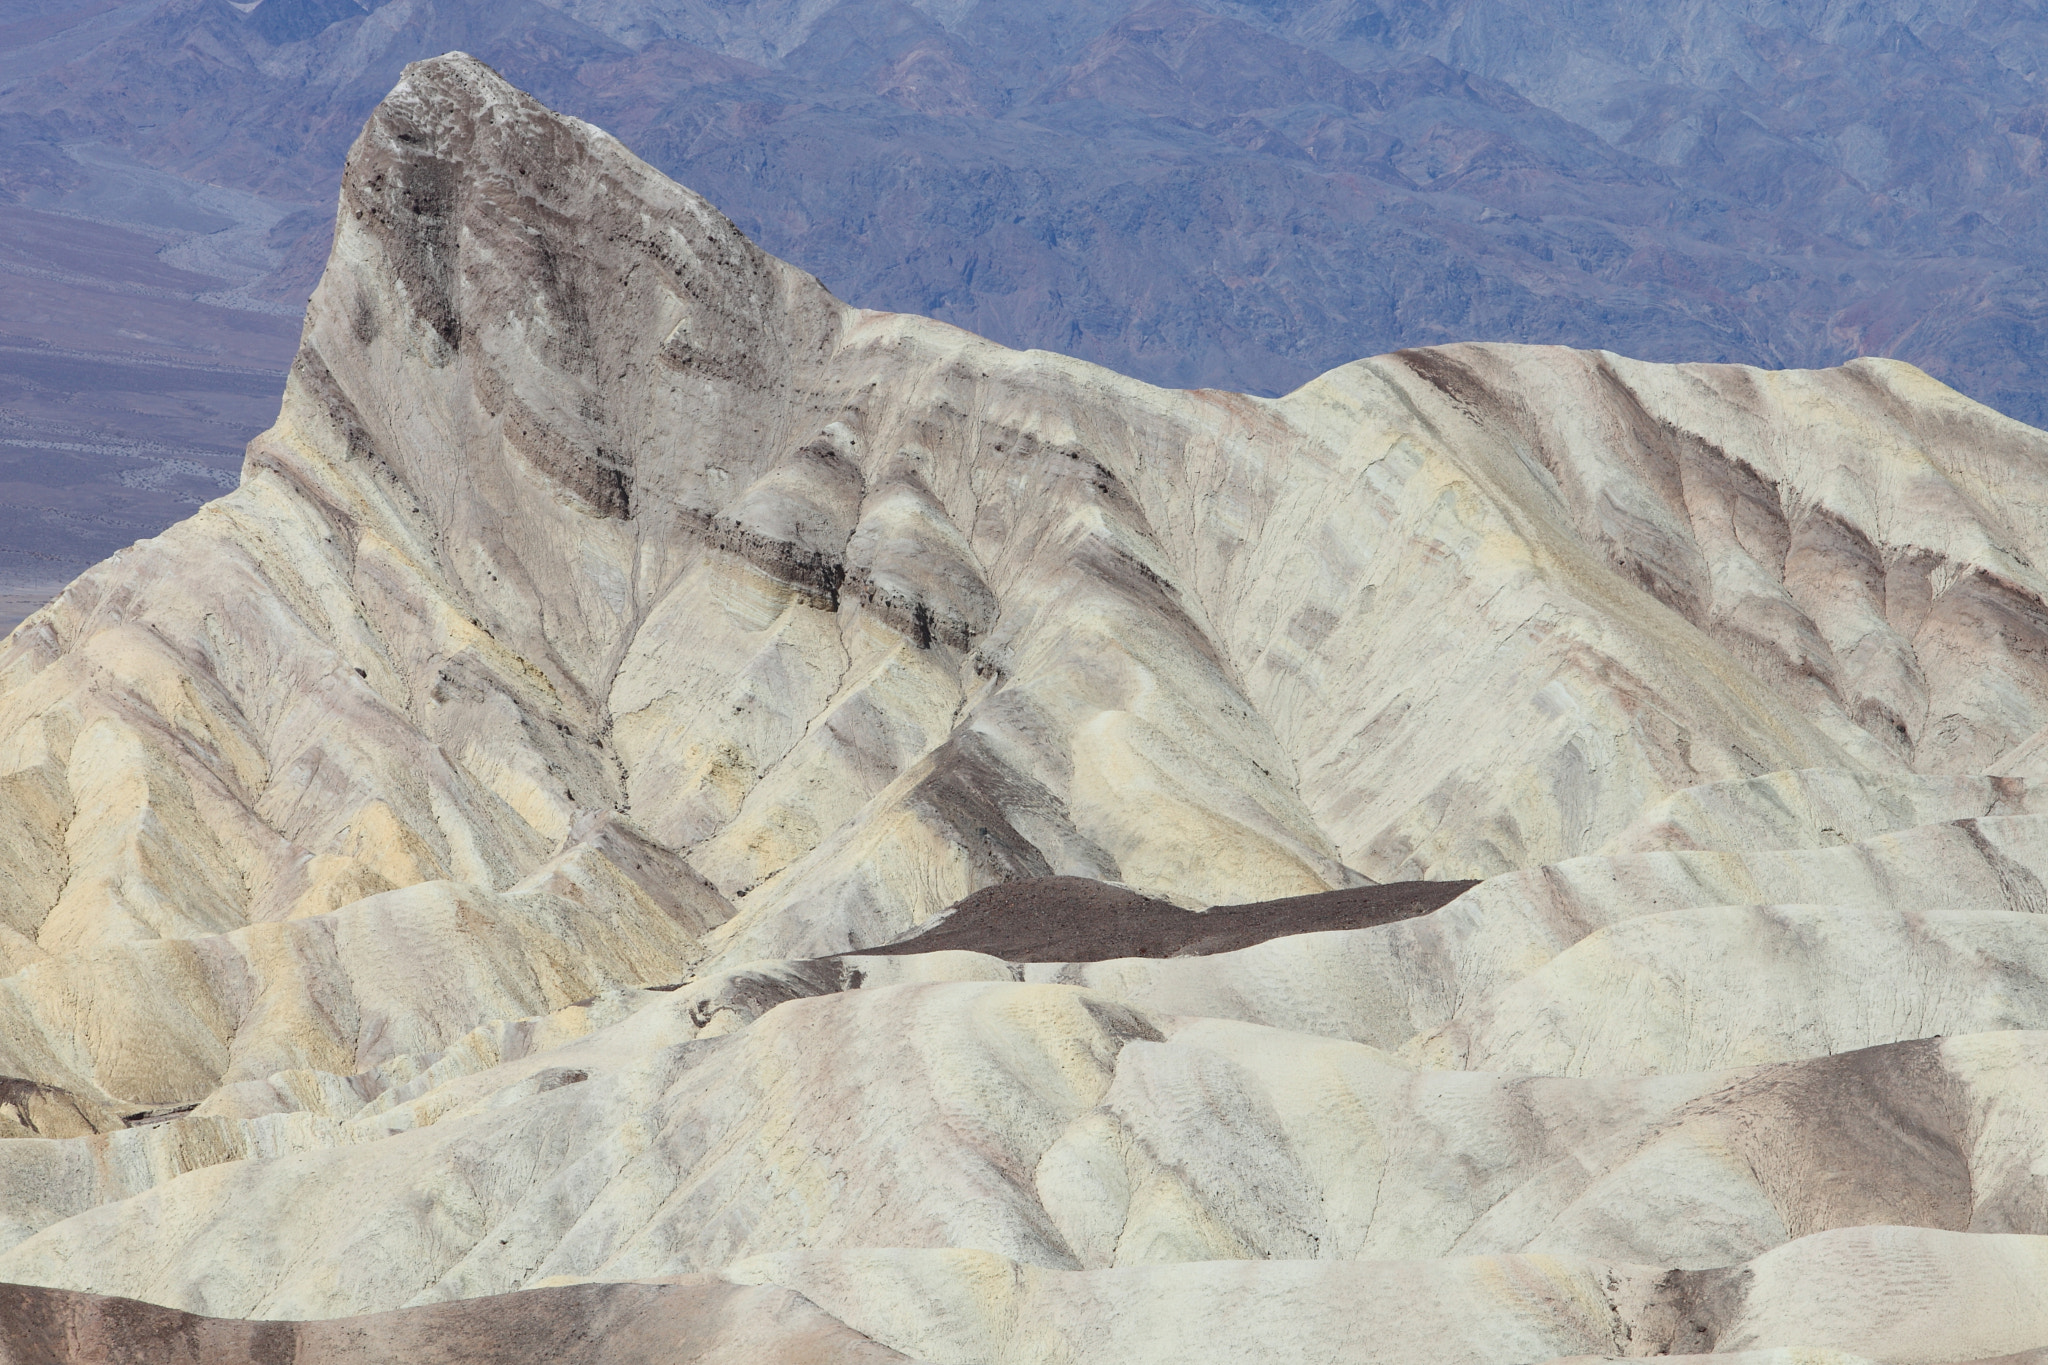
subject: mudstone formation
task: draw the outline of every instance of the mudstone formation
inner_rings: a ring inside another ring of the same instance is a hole
[[[1010,351],[942,323],[850,309],[614,142],[455,54],[411,67],[358,140],[283,408],[229,495],[83,575],[0,649],[0,1356],[19,1361],[1519,1362],[1715,1352],[1773,1361],[1966,1362],[2048,1346],[2048,799],[2048,438],[1889,360],[1786,373],[1543,348],[1451,346],[1357,361],[1279,400],[1155,389],[1059,355]]]

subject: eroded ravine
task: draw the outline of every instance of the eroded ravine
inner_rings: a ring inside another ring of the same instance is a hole
[[[574,1351],[573,1332],[722,1359],[1507,1361],[1782,1347],[1944,1363],[2048,1347],[2030,1286],[2048,1265],[2048,836],[2033,788],[2048,717],[2048,441],[1893,363],[1779,374],[1538,348],[1461,345],[1359,361],[1279,401],[1166,391],[921,320],[852,311],[610,140],[455,55],[411,68],[358,141],[285,405],[230,496],[88,573],[0,647],[0,1280],[0,1335],[72,1355],[154,1332],[210,1359],[434,1357],[459,1333],[482,1359]]]

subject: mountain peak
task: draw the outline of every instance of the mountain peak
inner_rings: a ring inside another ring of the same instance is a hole
[[[2043,1253],[1950,1228],[2043,1230],[2034,1121],[1979,1144],[1973,1113],[2047,1090],[2048,821],[2048,439],[1897,365],[1806,372],[1644,364],[1604,351],[1457,344],[1358,360],[1279,400],[1167,390],[917,318],[853,311],[611,140],[454,55],[412,68],[357,141],[285,403],[233,493],[86,574],[0,647],[0,1134],[0,1195],[0,1282],[137,1296],[192,1313],[303,1319],[421,1308],[378,1332],[450,1332],[434,1302],[594,1280],[672,1281],[632,1295],[566,1292],[501,1318],[509,1334],[602,1321],[775,1353],[788,1335],[928,1359],[1304,1359],[1354,1350],[1360,1302],[1439,1305],[1401,1329],[1402,1358],[1562,1356],[1812,1342],[1811,1322],[1870,1358],[1972,1359],[2028,1348],[2043,1336],[1870,1336],[1872,1255],[1993,1287],[2036,1281]],[[0,1311],[89,1327],[125,1308],[9,1291]],[[214,1323],[127,1312],[185,1340],[248,1341]]]
[[[523,92],[515,88],[490,66],[465,51],[454,50],[406,64],[399,81],[380,104],[385,107],[410,100],[422,102],[444,102],[477,111],[495,104],[540,106]]]
[[[343,448],[392,472],[429,539],[463,546],[452,567],[480,619],[532,657],[581,708],[597,708],[596,688],[643,605],[631,592],[587,601],[577,566],[603,556],[628,576],[646,507],[657,537],[711,513],[730,496],[677,433],[718,444],[720,425],[755,432],[761,415],[737,404],[771,387],[792,358],[817,354],[845,311],[810,278],[764,255],[700,197],[658,175],[599,129],[548,110],[477,61],[458,53],[415,64],[371,118],[348,158],[330,264],[312,299],[286,412],[322,424]]]

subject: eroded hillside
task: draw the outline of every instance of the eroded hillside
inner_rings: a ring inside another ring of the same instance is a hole
[[[2048,1346],[2032,1284],[2048,1261],[2048,888],[2036,773],[2048,709],[2048,439],[1890,361],[1808,373],[1639,364],[1608,353],[1461,345],[1360,360],[1278,400],[1161,389],[920,319],[852,310],[602,134],[455,55],[412,67],[358,140],[283,409],[229,496],[84,575],[0,652],[0,1076],[0,1281],[141,1300],[201,1318],[21,1288],[0,1306],[20,1331],[83,1342],[137,1323],[230,1360],[265,1348],[230,1320],[409,1312],[351,1337],[300,1325],[302,1360],[465,1333],[511,1360],[551,1321],[610,1323],[653,1359],[1190,1360],[1474,1360],[1820,1345],[1891,1360],[1958,1361]],[[483,1318],[421,1304],[541,1290]],[[1478,885],[1338,894],[1401,880]]]

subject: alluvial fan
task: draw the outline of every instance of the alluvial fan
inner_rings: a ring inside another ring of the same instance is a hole
[[[25,1361],[1473,1362],[1747,1351],[1791,1359],[1960,1363],[2048,1346],[2048,796],[2048,439],[1890,361],[1781,374],[1531,347],[1455,346],[1358,361],[1280,400],[1159,389],[923,320],[851,310],[595,128],[552,114],[459,53],[409,68],[351,153],[335,239],[277,424],[251,445],[238,490],[81,577],[0,650],[0,1360]]]

